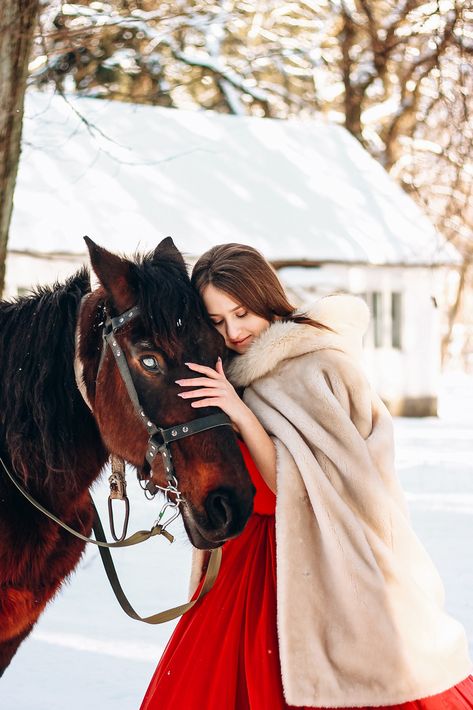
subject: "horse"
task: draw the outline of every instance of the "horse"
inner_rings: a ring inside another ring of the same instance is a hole
[[[38,289],[13,301],[0,301],[0,458],[30,495],[65,523],[88,537],[92,531],[93,513],[89,489],[112,454],[124,458],[157,488],[167,486],[166,460],[154,455],[147,425],[154,431],[190,422],[183,430],[216,412],[215,408],[197,410],[178,395],[177,379],[192,376],[185,364],[190,361],[213,366],[218,356],[224,356],[224,342],[208,318],[198,293],[192,288],[184,259],[169,237],[148,254],[127,259],[106,250],[85,237],[92,267],[99,285],[91,291],[90,271],[85,266],[64,283]],[[28,636],[45,607],[77,565],[86,545],[28,503],[0,468],[0,676],[4,672],[22,641]],[[172,441],[172,458],[184,525],[190,542],[197,548],[211,550],[242,531],[251,513],[254,492],[232,426],[220,426]],[[143,411],[138,412],[118,366],[120,357],[128,366],[129,379]],[[118,321],[121,326],[112,333],[114,353],[104,340],[105,323]]]

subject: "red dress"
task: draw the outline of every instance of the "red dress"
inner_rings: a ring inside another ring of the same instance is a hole
[[[213,588],[199,603],[183,616],[176,627],[160,660],[139,710],[290,710],[283,697],[276,624],[275,496],[263,481],[250,456],[246,446],[242,443],[241,448],[250,474],[257,491],[254,502],[254,512],[241,535],[224,544],[221,568]],[[389,710],[459,710],[473,707],[473,676],[449,690],[427,699],[391,706]]]

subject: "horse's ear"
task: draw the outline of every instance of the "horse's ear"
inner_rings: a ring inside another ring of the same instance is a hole
[[[88,236],[84,237],[89,253],[92,267],[105,291],[111,296],[115,305],[119,312],[127,310],[133,306],[135,302],[135,298],[131,281],[131,276],[132,264],[128,261],[110,252],[94,243]]]
[[[187,271],[186,265],[182,255],[175,245],[172,238],[168,236],[161,241],[153,252],[152,258],[153,262],[158,262],[162,260],[171,260],[182,266]]]

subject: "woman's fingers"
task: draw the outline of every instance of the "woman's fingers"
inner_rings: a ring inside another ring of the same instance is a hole
[[[194,371],[205,375],[210,378],[216,379],[220,376],[218,372],[214,369],[210,367],[201,365],[194,363],[184,363],[188,368]]]
[[[191,378],[187,379],[182,379],[174,381],[178,384],[183,387],[199,387],[197,386],[214,387],[219,386],[220,380],[213,379],[209,378]]]
[[[188,399],[207,396],[214,397],[221,396],[225,394],[221,389],[213,388],[209,391],[208,387],[203,389],[198,389],[177,394],[178,396],[184,399]]]
[[[198,401],[190,403],[191,407],[195,408],[208,407],[213,407],[217,406],[223,409],[223,407],[221,403],[217,401],[217,398],[205,398],[207,399],[202,399]]]
[[[184,399],[193,399],[198,400],[190,402],[191,406],[196,408],[213,407],[218,407],[227,412],[231,416],[231,411],[235,409],[235,397],[239,405],[240,402],[233,388],[229,383],[225,375],[220,357],[216,364],[216,369],[194,363],[185,363],[190,369],[204,376],[204,377],[185,378],[175,381],[180,386],[194,389],[178,393],[178,396]]]

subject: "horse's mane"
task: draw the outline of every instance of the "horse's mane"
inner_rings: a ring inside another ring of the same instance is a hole
[[[45,465],[50,472],[70,471],[76,462],[77,448],[71,440],[71,421],[85,406],[76,387],[73,368],[77,314],[81,299],[90,289],[89,271],[83,268],[63,284],[57,283],[50,287],[40,287],[30,294],[13,301],[0,301],[0,360],[2,364],[0,400],[0,451],[7,445],[10,460],[17,472],[25,478],[30,476],[47,484]]]

